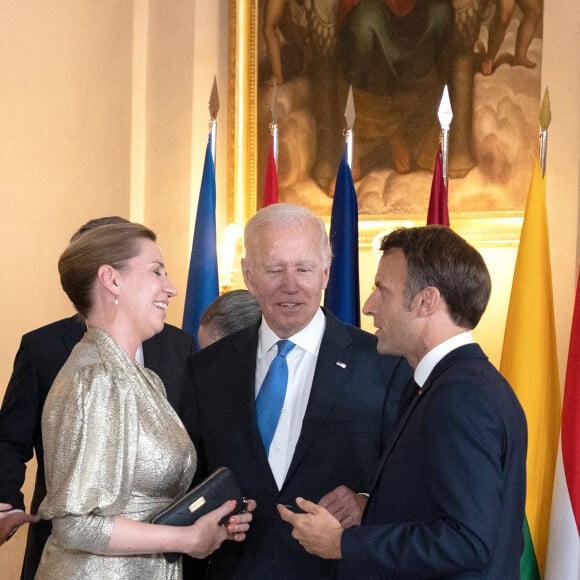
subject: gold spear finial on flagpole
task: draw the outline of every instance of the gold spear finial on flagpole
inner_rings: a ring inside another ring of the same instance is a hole
[[[544,177],[546,168],[547,149],[548,137],[548,128],[551,121],[551,112],[548,88],[546,87],[540,108],[539,116],[541,132],[540,133],[540,164],[542,177]]]
[[[214,165],[216,161],[216,144],[217,122],[217,115],[220,107],[216,76],[214,74],[214,78],[209,101],[210,124],[211,142],[211,149]]]
[[[445,85],[438,111],[438,117],[441,128],[442,167],[443,178],[446,189],[448,185],[448,147],[450,126],[453,118],[453,112],[451,106],[448,88],[449,86]]]
[[[352,85],[350,85],[344,114],[346,122],[346,127],[344,132],[347,149],[347,163],[352,170],[353,139],[353,127],[355,119],[355,109],[352,89]]]
[[[274,83],[272,88],[271,103],[271,121],[269,126],[272,138],[272,151],[275,163],[278,164],[278,125],[277,121],[278,115],[278,110],[277,83],[274,78]]]

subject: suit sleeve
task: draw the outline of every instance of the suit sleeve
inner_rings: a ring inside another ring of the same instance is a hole
[[[35,360],[29,344],[23,339],[15,358],[13,372],[8,384],[0,413],[0,502],[6,502],[12,504],[14,508],[25,509],[23,495],[20,491],[25,479],[26,463],[32,458],[34,441],[40,426],[41,405]]]
[[[139,415],[135,392],[129,381],[110,376],[106,368],[97,365],[85,369],[64,381],[71,381],[70,387],[58,390],[57,382],[46,403],[42,423],[45,454],[45,468],[48,493],[40,509],[43,519],[53,519],[53,534],[57,542],[66,549],[80,550],[100,554],[106,551],[113,529],[114,517],[123,511],[129,501],[133,490],[139,437]],[[101,420],[108,417],[105,429]]]

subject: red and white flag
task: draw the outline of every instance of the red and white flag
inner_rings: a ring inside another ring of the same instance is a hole
[[[579,276],[570,338],[562,412],[561,433],[554,484],[545,575],[545,580],[580,579],[580,274]]]

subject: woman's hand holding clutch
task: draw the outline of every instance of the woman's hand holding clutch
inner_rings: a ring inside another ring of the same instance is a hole
[[[187,552],[193,558],[205,558],[218,548],[226,540],[241,542],[246,539],[246,533],[249,529],[253,516],[251,512],[256,508],[256,501],[247,499],[246,511],[230,516],[226,523],[220,525],[220,521],[230,513],[235,506],[235,501],[227,501],[221,506],[199,518],[194,524],[182,529],[195,532],[191,535],[192,549]]]

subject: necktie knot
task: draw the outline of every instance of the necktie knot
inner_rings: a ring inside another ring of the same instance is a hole
[[[278,341],[277,346],[278,344],[278,349],[277,356],[286,357],[290,351],[294,348],[295,344],[292,342],[288,340],[285,339],[283,340]]]
[[[413,376],[408,382],[404,388],[401,396],[398,408],[397,417],[397,421],[400,419],[407,409],[411,404],[414,398],[419,394],[421,394],[422,390],[418,385]]]

